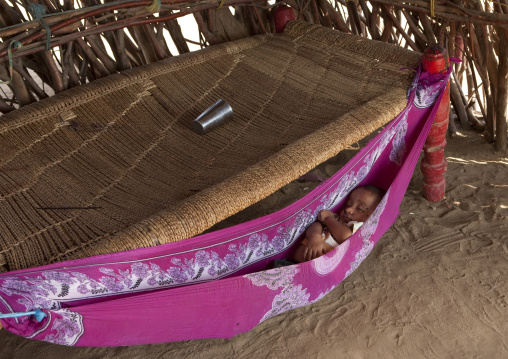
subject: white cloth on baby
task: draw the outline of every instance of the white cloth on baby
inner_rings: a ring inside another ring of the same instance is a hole
[[[339,243],[334,240],[334,239],[329,232],[327,237],[324,242],[333,248],[335,248],[339,246]],[[363,222],[352,221],[348,223],[349,228],[350,227],[352,227],[352,234],[356,233],[356,231],[365,223]]]

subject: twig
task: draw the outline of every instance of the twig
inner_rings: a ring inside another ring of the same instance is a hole
[[[456,78],[454,71],[452,71],[452,80],[450,84],[450,96],[456,112],[459,118],[461,124],[464,129],[471,129],[465,107],[465,103],[464,103],[461,95],[460,94],[460,87]]]
[[[370,16],[369,19],[369,27],[371,35],[372,36],[374,40],[380,40],[381,38],[381,34],[377,25],[377,21],[379,17],[380,6],[378,3],[374,3],[372,7],[372,11]]]
[[[32,77],[25,69],[23,63],[20,59],[18,59],[12,62],[14,67],[20,74],[25,80],[33,91],[39,98],[40,99],[47,98],[48,96],[40,87],[38,84]]]
[[[331,19],[334,25],[338,30],[342,32],[349,33],[351,32],[349,28],[347,26],[340,12],[339,12],[327,1],[325,1],[325,4]]]
[[[388,15],[389,14],[390,14],[391,9],[389,8],[385,8],[381,7],[381,13],[384,20],[385,26],[383,31],[381,37],[380,41],[387,42],[390,40],[391,36],[391,32],[393,25],[393,23]]]
[[[482,113],[483,118],[486,119],[487,117],[487,113],[486,115],[485,109],[481,100],[479,92],[479,88],[477,83],[476,76],[474,72],[474,64],[470,62],[469,65],[473,73],[472,74],[472,78],[474,86],[474,90],[476,95],[476,99]]]
[[[327,0],[317,0],[318,11],[322,14],[322,20],[325,26],[331,28],[333,28],[333,24],[330,16],[329,11],[326,5]]]
[[[172,39],[176,46],[178,51],[180,54],[189,52],[190,51],[181,31],[181,29],[177,21],[178,20],[170,20],[165,22]],[[210,11],[215,11],[211,9],[210,9]]]
[[[257,21],[260,27],[262,33],[264,34],[268,33],[268,32],[264,24],[263,19],[262,19],[258,10],[256,7],[252,7],[252,9],[255,15],[256,15]]]
[[[393,15],[385,6],[386,5],[382,5],[382,7],[386,14],[394,25],[395,27],[404,38],[411,48],[415,51],[421,51],[418,47],[407,34],[402,27],[399,22]]]
[[[102,76],[106,76],[111,74],[105,67],[97,58],[90,47],[89,47],[81,37],[75,39],[75,41],[91,63],[95,68],[101,75]]]
[[[107,54],[102,51],[97,43],[93,38],[92,36],[88,36],[84,38],[88,43],[95,54],[97,58],[99,58],[102,63],[110,73],[114,73],[118,71],[115,62],[111,60]]]
[[[357,7],[357,3],[354,1],[346,1],[347,7],[350,17],[351,20],[352,18],[351,24],[352,28],[356,28],[357,35],[358,34],[364,36],[364,33],[361,24]]]

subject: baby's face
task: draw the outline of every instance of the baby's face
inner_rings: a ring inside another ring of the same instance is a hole
[[[376,196],[371,192],[365,189],[361,188],[356,188],[350,195],[343,210],[340,211],[339,217],[339,221],[346,224],[352,221],[365,222],[373,212],[377,206],[379,202]]]

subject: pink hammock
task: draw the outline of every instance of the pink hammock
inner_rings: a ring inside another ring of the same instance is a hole
[[[0,320],[4,328],[23,337],[66,345],[89,346],[109,346],[132,345],[207,338],[228,338],[250,330],[259,323],[280,313],[315,302],[328,293],[359,266],[385,231],[395,222],[401,202],[433,120],[449,74],[430,75],[419,71],[408,93],[408,106],[341,170],[297,202],[273,214],[229,228],[206,234],[175,243],[70,261],[29,269],[0,274],[0,310],[4,317]],[[337,211],[354,187],[372,183],[388,191],[374,213],[355,235],[330,253],[312,261],[286,267],[264,270],[272,260],[287,257],[301,235],[322,208]],[[19,312],[25,312],[21,317],[5,317]]]

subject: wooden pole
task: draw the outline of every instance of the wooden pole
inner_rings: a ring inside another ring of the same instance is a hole
[[[498,29],[498,35],[500,40],[499,53],[498,84],[496,114],[496,125],[495,148],[498,151],[506,151],[507,143],[507,118],[508,96],[508,48],[507,50],[508,42],[508,31],[502,31],[505,29]]]
[[[432,126],[424,146],[424,158],[421,165],[421,169],[424,177],[423,182],[423,195],[428,201],[435,202],[441,201],[444,197],[446,185],[446,181],[444,175],[447,170],[447,161],[444,155],[444,150],[446,143],[446,133],[448,128],[450,105],[450,83],[448,83],[443,97],[439,106]],[[448,68],[448,57],[446,49],[436,45],[426,48],[422,57],[422,64],[423,70],[432,73],[444,73]]]

